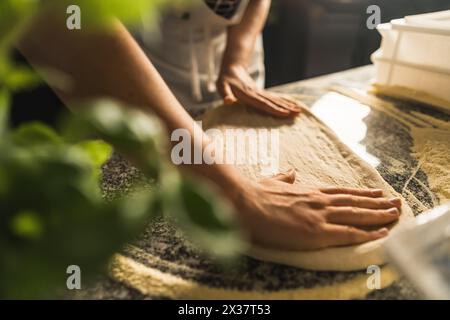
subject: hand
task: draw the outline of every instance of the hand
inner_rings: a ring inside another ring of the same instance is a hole
[[[219,93],[223,98],[225,104],[229,104],[238,101],[255,108],[275,116],[282,117],[292,117],[298,115],[301,111],[301,106],[294,102],[277,96],[269,92],[259,89],[244,67],[237,65],[235,66],[227,67],[222,70],[217,82],[217,89]]]
[[[399,198],[387,199],[382,197],[382,190],[370,189],[328,188],[309,190],[293,184],[295,180],[295,169],[285,174],[280,174],[272,178],[263,180],[258,183],[251,182],[251,186],[245,190],[239,199],[237,205],[243,224],[251,238],[252,242],[269,247],[292,250],[304,250],[357,244],[385,237],[388,233],[388,229],[379,227],[397,221],[400,214],[401,202]]]

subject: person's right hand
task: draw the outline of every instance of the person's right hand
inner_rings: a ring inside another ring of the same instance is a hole
[[[382,197],[382,190],[368,189],[363,190],[344,188],[307,189],[301,186],[292,184],[295,180],[295,169],[285,174],[280,174],[272,178],[263,180],[258,183],[251,182],[242,192],[236,202],[242,224],[254,243],[274,248],[293,250],[305,250],[357,244],[385,237],[388,233],[388,229],[380,227],[397,221],[400,214],[401,202],[399,198],[387,199]]]
[[[223,67],[217,81],[217,88],[219,93],[223,98],[225,104],[230,104],[239,101],[248,106],[274,116],[283,118],[288,117],[295,117],[306,107],[299,104],[299,103],[276,95],[263,89],[258,88],[255,82],[251,77],[245,67],[240,65],[233,65],[231,66]]]

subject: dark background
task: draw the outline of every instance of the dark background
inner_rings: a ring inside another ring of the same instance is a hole
[[[272,9],[264,33],[264,40],[266,63],[266,83],[267,87],[299,80],[363,65],[370,63],[370,54],[378,48],[381,40],[376,30],[367,30],[366,21],[368,17],[366,10],[369,5],[377,4],[381,9],[381,17],[383,22],[413,14],[450,9],[450,0],[295,0],[273,0]],[[39,120],[53,125],[65,109],[57,98],[48,87],[44,86],[31,91],[18,93],[14,96],[12,114],[12,122],[15,127],[24,121]]]
[[[267,77],[266,82],[267,86],[271,86],[365,65],[370,63],[370,54],[379,47],[381,38],[376,30],[368,30],[366,26],[367,17],[366,10],[369,5],[378,5],[381,10],[381,21],[386,22],[409,15],[450,9],[450,0],[303,0],[273,0],[273,6],[269,20],[264,32]]]

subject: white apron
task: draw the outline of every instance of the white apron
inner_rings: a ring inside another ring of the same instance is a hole
[[[217,93],[215,85],[220,70],[222,59],[226,45],[226,30],[228,26],[238,24],[241,19],[249,0],[241,0],[237,9],[232,18],[228,19],[217,14],[202,0],[195,0],[190,7],[177,11],[173,10],[165,14],[159,22],[159,28],[144,28],[139,38],[144,50],[161,75],[182,105],[190,112],[195,114],[221,98]],[[261,35],[256,43],[252,60],[248,70],[252,77],[261,88],[264,86],[264,61],[262,41]],[[217,5],[224,4],[228,0],[221,0]]]

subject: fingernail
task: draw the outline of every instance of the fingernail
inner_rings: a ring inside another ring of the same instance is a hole
[[[377,197],[379,197],[383,195],[383,191],[380,189],[372,189],[374,190],[370,190],[372,191],[370,192],[372,196]]]
[[[227,96],[224,98],[224,102],[227,104],[230,104],[235,102],[236,100],[231,96]]]
[[[393,214],[398,215],[398,213],[399,213],[397,208],[391,208],[386,211],[390,214]]]
[[[389,198],[389,203],[391,203],[391,204],[396,206],[401,204],[401,200],[398,198],[391,198],[390,200]]]
[[[380,235],[387,235],[389,231],[387,228],[381,228],[383,229],[379,229],[378,232]]]

